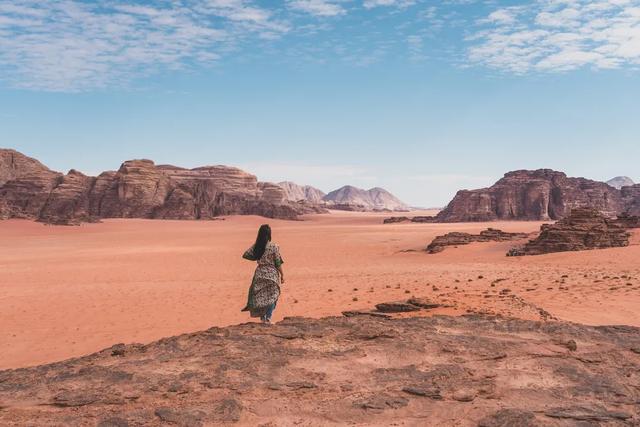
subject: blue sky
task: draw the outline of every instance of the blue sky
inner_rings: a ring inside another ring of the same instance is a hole
[[[207,164],[238,165],[268,181],[291,180],[328,191],[345,184],[385,187],[412,205],[443,206],[458,189],[488,186],[510,169],[547,167],[602,181],[621,174],[640,181],[640,69],[640,0],[443,1],[399,0],[309,0],[253,1],[248,0],[72,1],[0,0],[0,146],[15,148],[60,171],[76,168],[91,174],[118,167],[124,159],[144,158],[191,167]]]

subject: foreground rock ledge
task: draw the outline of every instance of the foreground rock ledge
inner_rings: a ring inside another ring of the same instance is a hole
[[[593,327],[557,322],[538,322],[477,316],[387,319],[369,316],[337,317],[318,319],[289,318],[273,326],[246,324],[171,337],[146,345],[118,345],[89,356],[48,365],[0,372],[0,425],[65,425],[109,426],[172,425],[188,426],[229,424],[262,426],[355,424],[360,425],[555,426],[639,425],[640,413],[640,329],[623,326]]]

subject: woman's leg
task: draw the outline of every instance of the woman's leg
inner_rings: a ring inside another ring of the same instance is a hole
[[[277,302],[275,302],[267,308],[265,315],[265,319],[268,323],[271,320],[274,309],[275,310]]]

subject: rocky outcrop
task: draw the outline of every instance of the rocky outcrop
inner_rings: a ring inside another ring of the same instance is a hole
[[[307,185],[302,186],[288,181],[280,182],[278,185],[284,189],[287,200],[294,202],[298,202],[302,201],[314,204],[321,204],[326,194],[317,188]]]
[[[627,229],[640,228],[640,216],[632,215],[626,213],[618,216],[616,220],[616,223],[623,227]]]
[[[594,209],[581,208],[572,210],[571,215],[553,224],[542,224],[539,236],[535,239],[530,241],[520,248],[514,248],[507,254],[511,256],[532,255],[537,255],[556,252],[588,250],[628,246],[630,235],[622,224],[616,220],[608,218]]]
[[[28,218],[54,224],[76,224],[83,221],[92,221],[103,218],[210,219],[221,215],[252,214],[275,218],[294,219],[303,213],[324,212],[324,208],[308,203],[292,203],[287,200],[286,193],[278,184],[259,182],[255,176],[236,168],[224,166],[212,166],[188,169],[167,165],[156,166],[151,160],[132,160],[124,162],[118,170],[105,172],[96,177],[89,177],[72,169],[66,176],[50,170],[38,162],[12,150],[0,150],[0,218]]]
[[[618,176],[606,182],[609,185],[619,190],[626,186],[632,186],[636,183],[630,178],[626,176]]]
[[[0,371],[0,426],[89,425],[93,426],[202,425],[435,425],[525,426],[636,425],[640,422],[640,329],[622,326],[591,327],[571,323],[518,320],[477,315],[391,318],[360,315],[319,319],[290,318],[271,326],[252,323],[181,335],[146,344],[119,344],[89,356],[31,368]]]
[[[360,211],[408,211],[411,209],[404,203],[384,189],[378,187],[366,190],[348,185],[329,193],[323,199],[327,206],[333,209]]]
[[[519,240],[527,238],[529,234],[523,233],[511,233],[491,228],[482,231],[477,235],[461,232],[451,232],[441,236],[438,236],[427,246],[426,251],[431,254],[433,254],[441,252],[450,246],[458,246],[478,242],[488,242],[492,241],[497,242]]]
[[[640,184],[635,184],[637,185],[623,187],[620,191],[624,206],[623,213],[640,216]]]
[[[640,210],[640,188],[626,187],[622,190],[628,189],[625,193],[604,183],[581,178],[569,178],[564,173],[546,169],[534,170],[536,171],[522,170],[508,173],[491,187],[477,190],[460,190],[446,208],[437,215],[438,222],[492,221],[497,220],[557,220],[565,217],[576,207],[589,207],[597,210],[608,216],[613,216],[636,207]]]
[[[431,223],[436,222],[436,218],[432,216],[417,216],[413,217],[399,216],[396,216],[387,218],[383,219],[383,224],[389,224],[406,222],[419,223]]]
[[[41,210],[47,201],[51,192],[62,180],[62,174],[50,170],[39,162],[14,150],[6,149],[0,149],[0,219],[15,218],[38,218]]]

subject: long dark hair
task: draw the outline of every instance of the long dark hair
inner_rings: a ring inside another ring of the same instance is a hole
[[[266,249],[267,243],[271,241],[271,229],[268,224],[264,224],[260,226],[254,247],[254,256],[258,261],[262,257]]]

